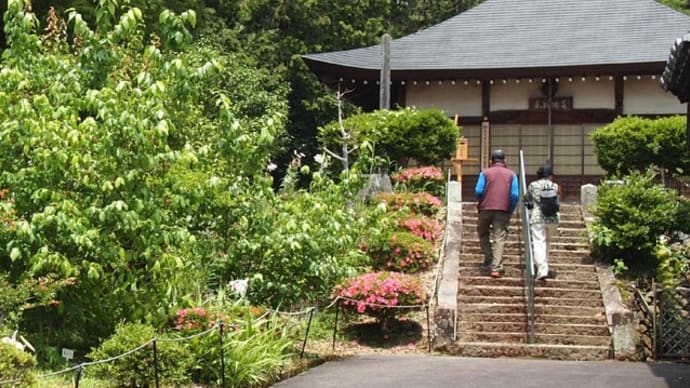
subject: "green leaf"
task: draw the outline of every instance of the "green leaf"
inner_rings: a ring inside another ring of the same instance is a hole
[[[22,257],[21,252],[17,247],[13,247],[15,248],[12,248],[10,253],[10,257],[12,261],[16,261],[18,259]]]

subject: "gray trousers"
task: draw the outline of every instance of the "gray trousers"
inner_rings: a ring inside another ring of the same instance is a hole
[[[482,251],[484,255],[484,266],[491,266],[491,271],[503,271],[502,259],[505,242],[507,238],[509,224],[511,216],[508,212],[493,210],[480,210],[478,213],[478,223],[477,230]]]

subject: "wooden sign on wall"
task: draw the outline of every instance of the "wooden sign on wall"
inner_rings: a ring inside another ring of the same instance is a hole
[[[573,111],[573,106],[572,97],[552,97],[550,102],[552,111]],[[529,110],[536,111],[544,111],[548,110],[549,102],[548,97],[529,97]]]

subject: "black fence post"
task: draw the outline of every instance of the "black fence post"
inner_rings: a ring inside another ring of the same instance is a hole
[[[332,345],[332,349],[335,350],[336,333],[337,331],[338,317],[340,306],[340,301],[339,298],[336,304],[335,318],[333,334]]]
[[[310,311],[310,313],[306,330],[305,336],[302,347],[301,351],[300,358],[303,358],[309,332],[314,312],[314,311],[313,307]]]
[[[80,364],[76,370],[75,381],[75,388],[79,388],[79,384],[83,371],[83,366]]]
[[[221,376],[222,388],[226,388],[225,368],[224,355],[223,345],[224,329],[224,323],[221,319],[218,323],[219,325],[219,335],[220,353],[221,372]]]
[[[426,313],[427,329],[428,349],[429,352],[431,352],[432,348],[431,342],[431,338],[430,331],[431,333],[430,326],[430,319],[429,308],[429,304],[427,304],[426,307]]]
[[[153,341],[153,346],[154,366],[154,375],[155,387],[158,388],[160,387],[159,378],[158,361],[157,342],[155,338]]]

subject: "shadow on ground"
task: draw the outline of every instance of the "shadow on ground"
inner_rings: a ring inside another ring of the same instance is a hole
[[[385,331],[380,322],[373,320],[347,323],[341,330],[341,334],[345,340],[355,342],[361,346],[365,346],[375,348],[395,348],[403,346],[410,346],[415,345],[423,340],[423,328],[419,323],[412,320],[402,319],[390,322]]]

